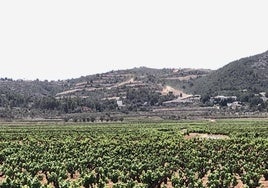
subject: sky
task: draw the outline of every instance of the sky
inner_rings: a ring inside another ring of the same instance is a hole
[[[268,50],[268,26],[267,22],[268,14],[268,0],[169,0],[165,1],[160,0],[50,0],[0,0],[0,77],[6,77],[16,79],[35,80],[33,79],[50,80],[67,79],[115,70],[144,66],[155,68],[198,68],[217,69],[237,59],[264,52]]]

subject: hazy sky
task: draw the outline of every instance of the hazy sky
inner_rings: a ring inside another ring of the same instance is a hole
[[[67,0],[0,0],[0,77],[28,79],[46,79],[53,80],[77,77],[114,70],[144,66],[158,68],[205,68],[216,69],[230,62],[239,58],[263,52],[268,50],[268,0],[262,0],[150,0]]]

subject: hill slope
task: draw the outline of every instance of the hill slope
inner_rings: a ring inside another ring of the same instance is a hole
[[[57,115],[86,112],[98,113],[99,112],[115,112],[123,110],[131,111],[148,110],[154,107],[159,107],[163,102],[171,100],[177,97],[186,95],[183,91],[178,89],[180,84],[208,74],[209,70],[195,69],[156,69],[141,67],[125,70],[110,71],[106,73],[84,76],[74,79],[54,81],[49,82],[36,80],[32,81],[6,79],[0,79],[0,118],[33,117],[52,117]],[[171,85],[178,82],[178,85]]]
[[[126,97],[126,93],[131,89],[140,89],[144,88],[154,92],[161,93],[166,93],[162,90],[166,90],[167,86],[172,86],[173,90],[171,91],[174,95],[178,95],[179,84],[175,85],[172,83],[183,83],[189,80],[193,80],[201,76],[207,75],[211,70],[195,69],[155,69],[144,67],[139,67],[141,68],[136,68],[124,70],[112,71],[105,73],[86,76],[81,77],[76,79],[66,80],[67,85],[62,92],[56,94],[57,98],[69,96],[75,97],[79,96],[85,98],[91,98],[95,96],[100,99],[111,98],[122,98]]]
[[[187,87],[188,91],[195,93],[202,94],[209,94],[213,95],[226,94],[231,94],[236,92],[240,90],[246,90],[250,92],[255,92],[255,93],[264,91],[268,91],[268,50],[267,52],[249,57],[243,58],[239,60],[232,62],[225,66],[217,70],[212,72],[206,76],[198,78],[192,82],[192,87]]]

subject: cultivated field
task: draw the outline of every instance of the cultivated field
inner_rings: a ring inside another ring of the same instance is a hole
[[[249,120],[188,121],[155,123],[79,124],[14,124],[0,125],[0,188],[35,187],[139,187],[155,188],[160,187],[215,187],[267,187],[268,173],[268,120],[249,119]]]

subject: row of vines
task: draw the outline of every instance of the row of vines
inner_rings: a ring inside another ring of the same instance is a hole
[[[0,132],[0,188],[39,187],[53,187],[57,188],[78,187],[92,188],[111,187],[146,187],[150,188],[165,187],[210,187],[214,188],[223,187],[237,187],[241,185],[245,187],[260,187],[268,178],[268,121],[262,120],[223,120],[218,122],[196,121],[169,123],[144,123],[96,124],[72,125],[68,124],[62,125],[1,125]],[[191,133],[222,134],[230,137],[227,139],[184,138]]]

